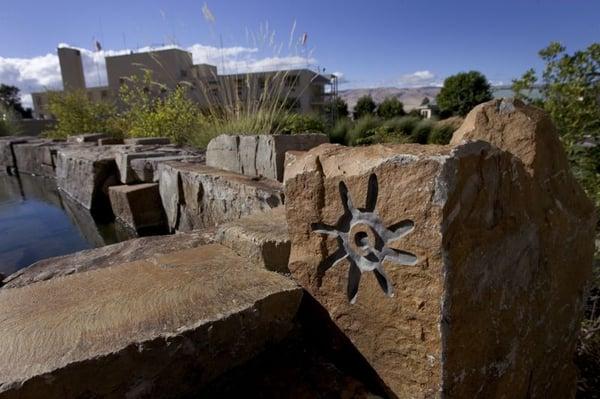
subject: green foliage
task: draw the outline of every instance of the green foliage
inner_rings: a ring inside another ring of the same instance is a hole
[[[333,114],[338,118],[343,118],[348,117],[349,113],[348,107],[347,103],[343,99],[339,97],[335,97],[335,99],[329,103],[326,104],[324,108],[324,112],[329,115]]]
[[[534,69],[532,68],[524,73],[519,79],[513,79],[512,82],[511,88],[514,93],[515,98],[517,98],[526,102],[530,103],[534,100],[530,96],[535,84],[537,83],[537,77]]]
[[[0,136],[7,136],[18,135],[21,131],[21,127],[19,123],[20,116],[12,109],[8,108],[1,104],[0,105]]]
[[[325,132],[325,121],[321,116],[314,114],[305,115],[305,114],[290,113],[282,115],[277,129],[279,134],[313,133],[320,133]]]
[[[475,106],[479,104],[492,99],[491,87],[484,75],[476,71],[470,71],[456,74],[445,79],[444,84],[436,99],[441,112],[447,114],[464,116]]]
[[[427,142],[430,144],[435,144],[444,145],[449,143],[456,128],[450,125],[443,125],[438,123],[433,126],[428,138]]]
[[[366,95],[359,98],[354,108],[353,112],[353,116],[355,120],[357,120],[368,115],[373,115],[377,107],[376,103],[374,101],[370,95]]]
[[[0,106],[5,112],[10,111],[15,112],[14,117],[27,118],[31,118],[32,114],[30,108],[24,108],[21,103],[21,100],[19,94],[20,91],[17,87],[3,84],[0,84]]]
[[[130,79],[128,83],[121,86],[120,93],[120,98],[125,110],[119,117],[121,129],[129,137],[168,137],[174,142],[180,144],[189,143],[194,136],[194,143],[200,146],[205,146],[211,138],[201,134],[203,124],[205,120],[196,104],[190,100],[187,94],[188,88],[184,86],[179,86],[170,91],[163,86],[153,82],[148,72],[143,78],[135,77]]]
[[[354,125],[353,121],[348,118],[343,118],[338,120],[329,133],[329,138],[331,143],[347,144],[346,137],[348,137],[350,131]]]
[[[377,114],[380,118],[387,119],[398,117],[402,116],[406,114],[403,108],[403,103],[399,101],[396,97],[386,97],[384,101],[380,103],[377,109]]]
[[[392,131],[397,135],[401,135],[410,136],[413,131],[417,125],[421,120],[421,118],[412,116],[404,116],[390,119],[384,122],[384,126],[388,131]]]
[[[349,145],[355,145],[366,144],[365,140],[366,138],[375,134],[375,129],[381,126],[382,121],[378,118],[372,115],[368,114],[357,120],[356,120],[354,124],[346,136],[346,143]]]
[[[56,138],[65,138],[72,135],[87,133],[104,133],[118,135],[121,133],[115,124],[116,109],[113,103],[105,102],[91,102],[84,91],[70,91],[68,92],[49,92],[49,111],[56,118],[57,122],[53,129],[45,133],[49,136]]]
[[[429,136],[434,126],[434,122],[428,119],[423,119],[417,123],[410,135],[411,142],[416,143],[423,144],[427,144]]]

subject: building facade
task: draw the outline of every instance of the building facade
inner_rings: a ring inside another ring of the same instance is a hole
[[[172,89],[183,84],[189,87],[190,98],[197,102],[201,108],[213,108],[235,106],[256,106],[262,101],[280,101],[299,113],[321,112],[331,94],[335,76],[321,74],[308,69],[296,69],[236,74],[218,74],[216,66],[207,64],[194,64],[190,52],[176,48],[126,54],[106,57],[107,86],[87,88],[80,51],[76,49],[61,47],[58,52],[64,91],[84,90],[88,98],[93,101],[116,100],[121,86],[130,82],[132,77],[142,78],[147,72],[151,72],[152,80],[165,89]],[[49,92],[32,93],[34,117],[40,119],[52,119],[48,107]]]

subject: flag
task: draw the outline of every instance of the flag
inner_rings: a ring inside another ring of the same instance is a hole
[[[99,41],[97,39],[95,42],[95,47],[97,52],[102,51],[102,47]]]
[[[308,34],[306,32],[304,33],[303,34],[301,38],[301,45],[305,46],[308,38]]]

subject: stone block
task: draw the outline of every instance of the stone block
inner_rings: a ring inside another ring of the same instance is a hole
[[[3,171],[12,173],[16,168],[16,160],[14,154],[14,146],[25,143],[31,140],[35,140],[34,138],[22,137],[0,137],[0,169]]]
[[[162,236],[152,236],[133,239],[118,243],[81,251],[71,254],[41,260],[8,276],[4,280],[4,288],[17,288],[30,284],[76,273],[99,269],[149,258],[156,255],[166,254],[207,244],[214,243],[214,230],[202,230],[193,232]]]
[[[161,228],[166,222],[159,192],[158,183],[144,183],[142,184],[113,186],[109,188],[109,196],[113,212],[116,218],[129,227],[137,231],[155,228]]]
[[[215,241],[230,248],[239,255],[252,260],[254,264],[260,265],[268,270],[283,273],[289,273],[288,266],[290,244],[284,207],[279,207],[269,211],[253,214],[219,226],[215,237]]]
[[[124,144],[124,140],[119,138],[102,138],[98,140],[98,145],[102,146],[103,145],[120,145]]]
[[[141,145],[165,145],[171,143],[170,139],[165,137],[139,137],[137,138],[128,138],[124,139],[124,144]]]
[[[155,158],[146,158],[132,159],[130,162],[130,168],[129,170],[132,175],[134,180],[137,181],[150,183],[151,182],[158,182],[159,176],[158,165],[163,162],[174,161],[201,163],[205,160],[204,154],[199,154],[197,155],[166,156]]]
[[[159,165],[160,176],[159,187],[170,230],[187,231],[200,228],[210,227],[245,216],[277,207],[284,203],[281,183],[269,179],[255,178],[209,167],[201,164],[178,162],[167,162]]]
[[[13,148],[17,169],[19,173],[47,177],[55,177],[55,162],[57,150],[66,146],[64,143],[57,143],[45,140],[37,140],[15,145]]]
[[[150,182],[154,181],[154,170],[159,162],[169,160],[182,160],[191,157],[202,155],[199,151],[186,149],[179,147],[167,145],[163,146],[151,145],[136,145],[134,146],[128,146],[116,152],[116,160],[120,175],[120,179],[122,183],[127,184],[138,182]],[[145,160],[136,162],[136,168],[132,167],[132,162],[136,160]],[[152,172],[152,180],[148,180],[150,176]],[[161,161],[157,158],[165,158]]]
[[[56,177],[58,187],[87,209],[94,211],[110,211],[110,202],[108,196],[108,186],[117,185],[119,172],[115,160],[115,152],[120,146],[93,146],[91,147],[67,148],[58,150],[56,160]]]
[[[14,398],[151,397],[191,397],[200,388],[225,372],[249,360],[268,346],[285,338],[291,329],[302,295],[301,289],[289,279],[252,265],[223,246],[214,244],[154,257],[150,260],[133,262],[58,278],[20,288],[0,290],[0,330],[2,334],[0,347],[0,398]]]
[[[76,135],[68,137],[67,142],[72,143],[90,143],[97,144],[99,139],[104,139],[109,138],[108,135],[101,133],[86,133],[88,134],[84,134]]]
[[[454,140],[459,146],[380,145],[360,148],[320,146],[288,166],[285,186],[288,227],[292,244],[289,266],[292,275],[322,304],[338,327],[344,332],[397,397],[434,397],[440,393],[448,397],[574,397],[576,376],[573,358],[583,309],[586,281],[590,278],[595,224],[594,207],[572,176],[555,131],[545,113],[517,102],[511,106],[495,101],[475,109],[457,134],[469,133],[469,140],[489,139],[503,148],[481,141]]]
[[[281,181],[283,180],[285,157],[286,151],[304,151],[328,142],[328,137],[323,134],[299,134],[295,135],[222,135],[211,140],[207,147],[206,160],[206,165],[251,176],[260,176]]]

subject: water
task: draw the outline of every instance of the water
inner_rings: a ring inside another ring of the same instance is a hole
[[[113,222],[97,222],[88,211],[71,200],[56,187],[54,180],[22,175],[20,177],[8,176],[0,176],[0,272],[6,276],[41,259],[63,255],[85,249],[103,246],[133,238],[134,233]]]

